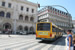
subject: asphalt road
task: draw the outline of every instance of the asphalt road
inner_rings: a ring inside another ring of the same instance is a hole
[[[4,38],[0,38],[0,50],[65,50],[66,46],[65,48],[65,37],[67,36],[62,36],[64,37],[60,38],[53,42],[47,41],[36,40],[35,37],[36,39],[35,35],[24,35],[22,36],[17,36],[13,37],[13,36],[5,38],[3,37]]]

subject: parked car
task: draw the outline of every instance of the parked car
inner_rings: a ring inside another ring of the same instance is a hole
[[[16,34],[18,34],[22,35],[23,32],[21,31],[17,31]]]
[[[2,31],[0,31],[0,34],[2,34]]]
[[[22,35],[27,35],[28,32],[24,31],[23,31]]]
[[[34,34],[36,33],[31,31],[29,32],[27,33],[29,34]]]
[[[27,35],[27,32],[25,31],[17,31],[16,34],[25,35]]]
[[[4,30],[1,32],[4,34],[8,34],[8,31]]]

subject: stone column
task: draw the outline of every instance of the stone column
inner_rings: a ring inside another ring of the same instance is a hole
[[[6,16],[7,12],[5,10],[4,18],[6,18]]]
[[[23,21],[25,21],[25,15],[23,13]]]

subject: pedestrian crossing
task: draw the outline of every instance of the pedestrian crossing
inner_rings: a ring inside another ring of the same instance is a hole
[[[2,40],[0,41],[0,50],[61,50],[61,48],[62,48],[62,50],[64,50],[65,46],[61,46],[61,44],[62,42],[58,42],[58,44],[60,44],[60,45],[54,45],[50,43],[50,44],[46,44],[46,43],[40,43],[41,40],[36,40],[36,39],[27,39],[28,38],[24,39],[24,38],[18,38],[16,39],[15,37],[14,39],[7,39],[7,40]],[[53,47],[53,49],[50,49],[51,47]],[[53,46],[55,46],[54,48]],[[63,48],[62,47],[63,47]]]
[[[66,47],[65,49],[66,45],[65,47],[63,46],[57,45],[52,49],[55,50],[66,50]]]
[[[40,50],[48,50],[48,48],[49,48],[53,45],[47,45]]]
[[[33,42],[26,45],[23,45],[18,48],[16,47],[12,49],[18,50],[22,50],[21,49],[29,47],[33,45],[37,44],[37,42]]]

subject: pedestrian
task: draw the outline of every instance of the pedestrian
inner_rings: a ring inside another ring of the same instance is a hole
[[[11,29],[8,29],[8,36],[11,37],[10,35],[11,33]]]
[[[67,30],[67,36],[68,34],[67,39],[67,50],[73,50],[73,44],[72,43],[73,39],[72,34],[72,30]]]
[[[73,46],[74,44],[73,50],[75,50],[75,35],[73,35]]]

